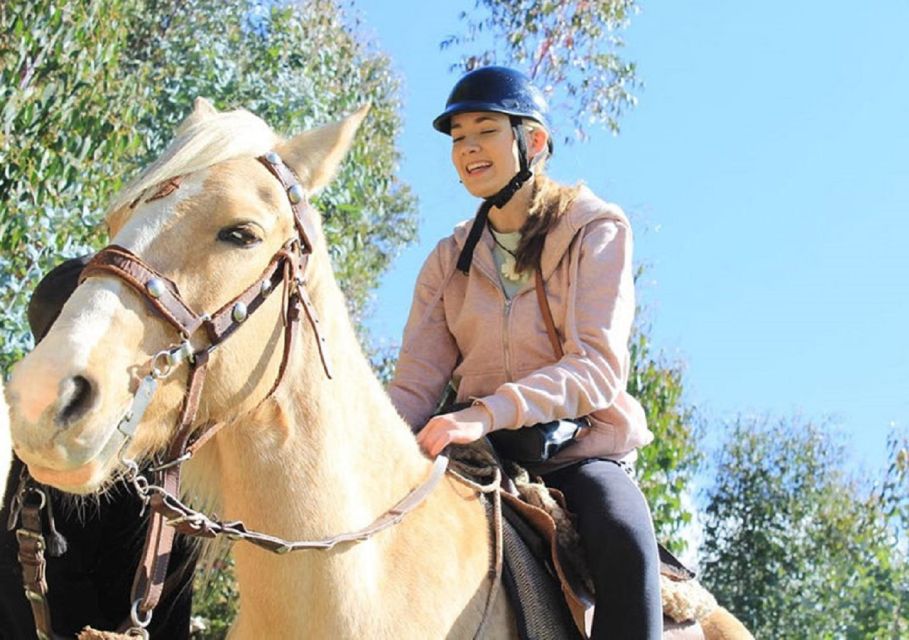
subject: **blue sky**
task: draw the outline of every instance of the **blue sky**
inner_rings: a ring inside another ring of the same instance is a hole
[[[588,142],[558,148],[549,172],[562,181],[584,180],[602,196],[625,207],[636,230],[636,259],[649,267],[639,292],[657,349],[685,363],[687,396],[712,426],[710,442],[717,442],[721,423],[737,414],[800,415],[835,422],[860,465],[880,467],[889,425],[909,425],[909,253],[903,248],[909,229],[909,51],[905,44],[909,5],[895,0],[873,3],[815,2],[798,3],[646,2],[626,32],[627,58],[638,62],[640,106],[623,116],[620,136],[596,130]],[[361,0],[357,3],[379,47],[388,53],[405,86],[402,177],[420,197],[421,241],[399,257],[378,290],[370,328],[385,343],[399,342],[419,265],[438,239],[475,210],[476,202],[463,192],[448,158],[450,142],[430,127],[457,76],[447,71],[454,54],[440,51],[438,42],[459,29],[458,12],[475,10],[473,1],[426,2]]]

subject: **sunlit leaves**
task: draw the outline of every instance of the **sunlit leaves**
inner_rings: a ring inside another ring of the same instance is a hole
[[[399,154],[394,140],[400,127],[397,77],[392,74],[387,56],[362,41],[355,31],[356,15],[344,12],[334,0],[309,0],[291,5],[243,0],[103,0],[89,3],[40,2],[0,3],[0,247],[0,303],[7,312],[0,316],[0,369],[5,369],[31,345],[24,319],[26,302],[39,277],[64,258],[89,251],[107,240],[97,225],[106,202],[130,175],[160,152],[199,94],[211,98],[219,108],[246,107],[288,135],[335,119],[368,101],[374,105],[339,180],[319,198],[335,263],[354,315],[358,317],[379,277],[401,246],[413,239],[417,225],[410,189],[395,178]]]
[[[31,345],[24,323],[25,305],[38,277],[63,257],[84,252],[101,238],[94,226],[106,201],[117,187],[130,157],[143,146],[135,126],[142,109],[142,74],[136,74],[127,81],[117,73],[131,19],[140,2],[131,0],[100,0],[90,3],[64,3],[40,0],[33,2],[3,3],[0,7],[0,217],[0,304],[5,311],[0,317],[0,370],[5,369]]]
[[[898,638],[909,632],[909,565],[907,561],[907,513],[909,498],[906,470],[899,462],[907,447],[906,437],[890,436],[890,467],[879,484],[853,478],[845,471],[846,452],[823,427],[797,418],[773,423],[764,420],[741,419],[729,426],[726,441],[716,461],[716,481],[706,497],[703,579],[720,601],[745,621],[756,637],[791,638]]]
[[[647,327],[639,327],[631,341],[631,372],[628,385],[629,392],[640,401],[645,410],[648,426],[654,435],[654,442],[640,449],[637,466],[638,480],[650,506],[658,539],[674,551],[680,552],[686,549],[685,530],[693,516],[692,500],[683,501],[683,497],[690,497],[690,483],[700,461],[697,445],[698,440],[693,421],[693,408],[683,400],[683,371],[680,364],[667,362],[652,353]]]

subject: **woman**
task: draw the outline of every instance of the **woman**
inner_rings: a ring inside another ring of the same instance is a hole
[[[546,120],[547,106],[542,94],[523,74],[503,67],[485,67],[466,74],[455,86],[442,113],[432,125],[452,138],[452,162],[467,191],[484,200],[475,218],[456,227],[452,236],[442,239],[425,263],[419,276],[390,395],[402,416],[418,431],[418,441],[429,456],[436,456],[450,443],[470,443],[496,430],[515,429],[564,418],[588,417],[591,427],[547,462],[535,467],[549,485],[562,490],[575,515],[597,592],[592,638],[658,638],[661,632],[658,553],[647,503],[628,472],[637,448],[652,440],[641,406],[625,390],[629,367],[628,341],[635,307],[631,257],[631,230],[622,210],[597,198],[585,187],[564,187],[547,178],[542,170],[552,147]],[[539,269],[564,355],[556,360],[534,289],[534,271]],[[448,383],[456,388],[458,401],[474,401],[467,409],[431,417]]]

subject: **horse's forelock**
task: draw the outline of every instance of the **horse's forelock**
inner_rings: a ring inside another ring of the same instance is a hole
[[[116,196],[108,208],[107,223],[109,228],[122,225],[131,215],[130,206],[150,188],[172,178],[192,173],[235,158],[259,156],[274,148],[281,139],[264,121],[247,111],[239,109],[234,111],[213,114],[192,124],[180,132],[159,158],[147,167],[123,189]]]

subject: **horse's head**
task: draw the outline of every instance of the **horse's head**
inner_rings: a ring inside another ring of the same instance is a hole
[[[107,219],[112,244],[122,247],[162,276],[158,284],[173,290],[198,315],[221,309],[260,278],[276,254],[297,234],[287,189],[257,157],[275,150],[299,178],[307,193],[323,187],[335,172],[365,114],[365,108],[337,123],[281,141],[262,120],[244,111],[220,113],[200,98],[169,148],[113,201]],[[121,456],[139,459],[167,446],[186,394],[187,364],[180,364],[159,385],[131,441],[117,428],[132,405],[141,382],[158,363],[154,356],[183,342],[183,337],[152,308],[153,286],[146,292],[102,271],[85,279],[65,305],[56,323],[34,351],[15,366],[7,391],[15,449],[37,480],[76,493],[95,491],[112,475]],[[249,410],[267,395],[282,362],[285,294],[274,290],[212,354],[198,416],[199,422],[219,422]],[[309,211],[317,260],[325,256],[318,217]],[[208,331],[195,331],[190,339],[193,350],[202,350],[212,341]]]

